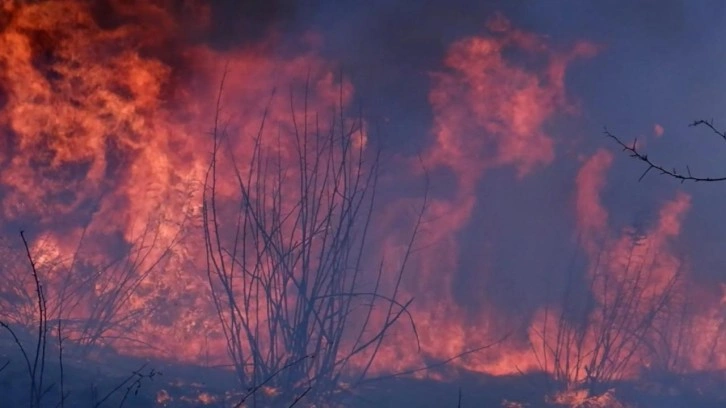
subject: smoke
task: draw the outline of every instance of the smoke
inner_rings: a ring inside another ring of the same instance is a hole
[[[617,157],[593,142],[583,121],[600,120],[593,98],[599,77],[585,81],[582,67],[592,68],[614,45],[597,43],[601,22],[586,31],[576,20],[563,29],[551,10],[534,21],[521,13],[527,2],[481,5],[461,13],[460,1],[443,8],[428,3],[405,9],[402,2],[374,2],[365,10],[351,4],[294,2],[98,1],[53,0],[37,2],[3,1],[0,17],[0,207],[3,229],[9,233],[21,226],[34,232],[32,245],[59,303],[72,293],[79,298],[63,312],[76,321],[108,324],[109,334],[89,334],[89,325],[68,328],[80,343],[94,341],[126,353],[195,362],[225,362],[226,350],[203,271],[204,253],[200,248],[201,188],[214,145],[209,132],[217,117],[229,157],[248,163],[264,119],[267,141],[295,131],[291,111],[319,114],[315,119],[362,114],[366,125],[365,148],[385,148],[382,203],[375,214],[376,248],[394,265],[429,186],[428,204],[413,258],[402,291],[416,300],[411,306],[421,343],[420,354],[407,330],[397,331],[386,341],[374,369],[383,372],[409,369],[470,351],[511,334],[499,347],[469,354],[454,363],[457,367],[497,374],[542,368],[532,355],[530,343],[538,343],[534,329],[553,300],[545,284],[559,290],[566,271],[558,270],[573,253],[586,256],[586,264],[576,271],[582,284],[594,275],[600,256],[605,273],[619,279],[619,265],[630,252],[654,264],[647,286],[650,293],[660,293],[676,276],[692,283],[694,263],[681,260],[678,241],[687,231],[696,196],[685,192],[658,194],[652,217],[636,230],[615,213],[612,203],[623,177]],[[718,295],[704,296],[693,324],[718,338]],[[674,3],[648,18],[647,35],[662,35],[657,44],[668,44],[661,15],[675,20],[681,7]],[[702,368],[713,349],[692,338],[694,354],[687,358],[691,367]],[[217,187],[225,208],[235,208],[236,181],[230,178]],[[672,123],[643,115],[641,131],[660,136]],[[3,300],[2,310],[23,322],[24,306]],[[627,9],[623,22],[646,13],[634,6]],[[546,35],[581,28],[576,38]],[[600,6],[578,5],[572,16],[578,16]],[[688,295],[703,290],[695,283],[682,286]],[[281,157],[294,161],[293,154],[280,145]],[[628,105],[608,93],[608,104]],[[596,302],[607,303],[607,295],[591,294]],[[18,279],[18,286],[27,289],[28,280]],[[133,332],[133,341],[118,337]],[[651,138],[652,145],[670,138]],[[120,286],[124,296],[113,297]]]

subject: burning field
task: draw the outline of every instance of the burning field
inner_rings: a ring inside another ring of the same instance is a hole
[[[0,406],[206,406],[235,407],[499,406],[638,407],[723,406],[726,396],[719,387],[726,369],[724,290],[721,219],[717,178],[718,122],[693,122],[693,118],[720,114],[719,74],[675,56],[695,41],[721,37],[696,22],[700,11],[668,1],[649,18],[647,6],[625,6],[620,29],[612,29],[605,5],[573,5],[567,23],[541,7],[466,1],[434,2],[407,10],[376,0],[368,8],[349,2],[252,2],[184,0],[0,0]],[[715,59],[704,46],[688,53],[688,58]],[[685,84],[672,84],[667,73],[682,72]],[[678,136],[686,131],[697,135],[698,147]],[[677,22],[681,31],[666,34],[664,26]],[[714,75],[708,86],[693,78]]]

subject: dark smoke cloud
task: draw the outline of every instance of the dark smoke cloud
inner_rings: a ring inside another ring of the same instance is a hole
[[[292,0],[253,0],[249,1],[227,0],[212,1],[211,24],[209,38],[214,45],[221,47],[239,46],[241,44],[247,44],[265,39],[273,28],[284,32],[293,29],[297,18],[301,18],[304,6],[299,2]]]
[[[721,22],[725,9],[722,2],[650,1],[575,1],[563,2],[507,1],[484,2],[469,0],[431,1],[380,0],[364,1],[222,0],[209,2],[209,18],[203,28],[194,1],[161,2],[182,22],[173,36],[146,40],[146,51],[175,67],[176,81],[185,82],[194,74],[183,70],[192,63],[179,52],[180,46],[200,41],[221,50],[257,46],[262,42],[280,49],[300,47],[303,33],[320,33],[323,55],[340,65],[341,71],[353,81],[357,98],[389,150],[410,157],[431,141],[432,113],[428,98],[432,83],[431,73],[443,70],[442,61],[450,44],[463,37],[486,34],[485,21],[499,11],[523,30],[549,36],[554,47],[566,47],[583,38],[605,46],[599,57],[572,65],[566,74],[567,91],[580,108],[580,115],[562,122],[547,123],[557,142],[555,162],[519,180],[511,167],[488,172],[476,188],[477,204],[469,224],[457,237],[461,252],[454,273],[452,292],[459,303],[473,312],[490,306],[525,320],[551,297],[546,287],[562,288],[570,257],[577,253],[571,203],[580,158],[602,147],[611,148],[600,132],[604,124],[628,140],[649,133],[657,122],[666,129],[662,140],[647,147],[663,161],[682,167],[685,161],[697,164],[699,172],[726,171],[718,152],[719,142],[701,134],[696,145],[672,136],[689,131],[685,125],[694,118],[723,116],[723,87],[726,77],[722,64],[726,57],[719,40],[726,34]],[[697,278],[723,283],[723,255],[718,255],[726,223],[721,215],[726,199],[717,186],[678,186],[664,178],[650,177],[646,183],[636,183],[641,167],[618,155],[601,200],[610,211],[613,228],[651,223],[663,201],[672,197],[675,190],[681,187],[694,195],[693,211],[687,216],[681,249],[690,255]],[[94,2],[94,18],[101,27],[109,29],[130,23],[149,24],[148,15],[113,13],[120,1],[106,0]],[[433,181],[450,189],[451,174],[437,174]],[[6,97],[0,88],[0,111]]]
[[[356,82],[357,93],[372,116],[385,124],[387,142],[396,149],[414,151],[427,141],[431,115],[426,100],[430,82],[429,72],[438,70],[447,45],[460,37],[482,33],[486,18],[499,10],[522,29],[549,36],[554,44],[565,45],[582,38],[604,45],[605,51],[597,59],[573,66],[566,78],[568,91],[581,104],[583,115],[571,125],[555,124],[554,132],[563,144],[575,143],[581,153],[608,146],[601,133],[603,124],[632,138],[650,132],[655,122],[665,125],[667,142],[652,145],[663,161],[677,165],[696,162],[704,173],[724,169],[718,155],[712,155],[718,141],[688,146],[687,157],[683,157],[682,143],[667,136],[689,132],[686,125],[696,117],[718,117],[723,114],[722,86],[726,81],[721,62],[724,54],[717,42],[726,33],[719,22],[725,11],[724,3],[716,1],[694,3],[682,0],[629,2],[570,1],[562,2],[510,1],[481,2],[465,0],[413,2],[380,0],[366,2],[344,1],[320,3],[297,20],[324,32],[326,51],[343,65]],[[464,244],[456,290],[463,302],[475,306],[484,297],[504,304],[512,299],[510,290],[495,290],[491,282],[483,281],[480,272],[484,266],[494,269],[494,281],[513,289],[529,308],[542,301],[542,282],[550,278],[555,286],[562,276],[531,278],[551,273],[560,274],[574,251],[570,242],[552,238],[566,235],[572,224],[568,209],[560,206],[570,199],[576,163],[556,162],[552,167],[519,184],[512,184],[511,173],[492,174],[482,183],[480,205],[470,227],[460,239]],[[658,205],[680,188],[667,180],[653,177],[646,183],[635,182],[642,168],[626,160],[617,160],[602,200],[611,210],[614,227],[645,223],[657,217]],[[698,244],[705,235],[711,243],[723,241],[721,232],[726,226],[717,209],[725,204],[724,197],[703,186],[686,186],[687,191],[703,196],[704,202],[696,198],[684,232],[687,243],[683,250],[691,253],[696,263],[696,273],[722,279],[713,267],[722,261],[712,245]],[[550,201],[530,200],[534,197],[557,197]],[[481,261],[483,247],[491,258]]]

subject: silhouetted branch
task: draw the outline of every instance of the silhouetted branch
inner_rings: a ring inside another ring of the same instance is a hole
[[[247,392],[233,408],[239,408],[245,403],[248,398],[252,396],[264,386],[272,380],[283,371],[295,365],[300,363],[304,360],[310,358],[314,358],[314,356],[305,355],[301,358],[291,362],[283,366],[276,371],[272,373],[269,377],[259,384],[249,388]]]
[[[713,182],[726,181],[726,176],[718,177],[708,177],[694,176],[691,171],[688,165],[685,166],[685,173],[679,170],[674,167],[669,170],[665,167],[651,160],[648,155],[639,151],[637,145],[637,138],[631,144],[627,144],[617,136],[611,133],[605,127],[604,134],[615,141],[625,151],[629,153],[630,157],[634,158],[645,163],[647,167],[638,179],[640,181],[652,170],[656,170],[659,174],[671,177],[681,181],[681,183],[688,181],[699,182]],[[703,120],[696,120],[688,126],[695,127],[703,125],[709,128],[717,135],[726,141],[726,133],[720,131],[715,128],[711,122]]]
[[[541,370],[552,373],[553,378],[567,387],[586,386],[591,394],[601,387],[621,378],[636,355],[642,357],[648,352],[647,339],[656,334],[661,318],[665,317],[677,293],[680,275],[677,271],[659,286],[654,279],[657,269],[657,256],[646,249],[643,256],[635,253],[639,243],[634,240],[622,265],[615,267],[601,265],[601,256],[610,256],[606,253],[599,254],[587,277],[588,290],[585,305],[574,309],[574,296],[580,292],[573,284],[574,277],[570,272],[558,312],[550,316],[549,307],[545,308],[544,320],[540,329],[533,327],[533,332],[542,343],[542,351],[530,345]]]
[[[229,144],[225,125],[220,115],[226,69],[220,85],[212,133],[211,157],[204,182],[202,211],[207,277],[229,355],[242,385],[253,385],[243,401],[265,384],[281,390],[288,402],[307,394],[307,399],[318,401],[332,394],[339,387],[341,375],[351,375],[347,367],[355,356],[359,375],[364,376],[376,356],[386,334],[396,322],[408,318],[418,344],[418,334],[408,307],[413,299],[401,299],[401,284],[427,204],[426,195],[407,241],[401,245],[401,257],[389,273],[381,259],[377,269],[371,262],[369,238],[376,200],[381,153],[366,146],[367,137],[362,116],[346,119],[342,85],[333,113],[321,124],[320,115],[308,111],[310,84],[306,85],[300,113],[292,91],[289,99],[290,129],[272,133],[265,127],[275,91],[271,95],[256,133],[250,137],[248,155],[243,161]],[[288,361],[299,361],[290,367]]]
[[[14,331],[6,322],[0,321],[0,327],[4,328],[10,333],[13,338],[14,343],[17,345],[20,350],[26,364],[26,367],[29,375],[32,375],[32,368],[29,357],[22,343]]]
[[[691,127],[696,127],[702,125],[703,125],[709,128],[714,133],[719,136],[725,141],[726,141],[726,133],[718,130],[714,127],[713,122],[713,120],[709,121],[703,120],[697,120],[695,121],[688,126]]]
[[[503,343],[508,338],[511,336],[512,332],[510,332],[493,342],[485,345],[467,350],[438,362],[414,369],[406,370],[386,375],[368,379],[361,382],[365,383],[393,378],[412,374],[423,371],[427,371],[439,367],[445,366],[451,362],[464,357],[468,355],[476,353]]]
[[[47,308],[42,285],[26,239],[23,231],[21,229],[20,234],[31,268],[36,290],[38,309],[38,331],[36,345],[36,349],[31,377],[31,392],[32,398],[38,406],[40,405],[41,391],[43,387],[43,383],[45,364],[45,358],[47,343]]]
[[[59,315],[58,322],[57,332],[58,346],[58,354],[60,374],[60,389],[61,399],[59,403],[60,407],[63,408],[65,407],[65,401],[66,397],[65,390],[64,367],[63,358],[63,348],[62,325],[62,320]]]
[[[288,408],[292,408],[293,407],[307,395],[312,389],[312,388],[313,387],[309,386],[297,397],[295,398]]]
[[[21,339],[7,322],[0,320],[0,328],[4,329],[11,335],[25,362],[27,372],[30,382],[30,392],[28,406],[34,408],[45,406],[44,397],[56,387],[56,381],[45,387],[44,386],[47,359],[48,337],[50,329],[48,316],[49,310],[46,294],[39,272],[30,250],[30,246],[23,231],[20,232],[26,256],[31,268],[37,305],[35,310],[32,324],[36,325],[38,331],[35,341],[35,354],[26,348]],[[150,379],[160,373],[152,369],[147,375],[141,373],[142,366],[139,370],[135,371],[96,403],[97,408],[125,386],[127,387],[119,406],[121,407],[132,392],[136,395],[140,389],[142,380],[146,378]],[[59,305],[57,334],[58,348],[58,358],[60,382],[60,397],[55,407],[64,408],[68,394],[65,390],[64,343],[63,331],[65,325],[61,317],[63,305]],[[0,371],[4,370],[10,362],[10,360],[0,367]]]
[[[119,407],[123,406],[129,394],[133,391],[136,396],[140,389],[142,381],[146,379],[152,380],[156,375],[161,375],[161,372],[151,369],[148,374],[144,374],[140,371],[145,368],[147,364],[145,362],[139,369],[135,370],[115,387],[108,392],[103,398],[94,404],[94,408],[98,408],[106,401],[125,386],[127,387],[121,401]]]

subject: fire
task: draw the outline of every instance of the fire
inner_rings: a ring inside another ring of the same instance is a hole
[[[0,38],[3,94],[8,98],[0,114],[8,147],[3,150],[3,217],[9,222],[25,223],[31,220],[43,233],[32,248],[41,260],[58,266],[47,270],[59,292],[62,280],[100,268],[111,275],[112,286],[105,279],[88,287],[88,281],[77,286],[88,298],[64,312],[77,319],[87,318],[121,286],[125,296],[114,305],[114,312],[126,316],[141,316],[133,322],[135,340],[111,342],[121,350],[143,354],[173,356],[180,360],[198,361],[200,355],[224,360],[225,346],[205,337],[189,337],[188,333],[215,333],[215,320],[205,276],[195,273],[204,255],[199,253],[200,186],[209,162],[212,144],[208,131],[216,113],[213,104],[225,66],[229,73],[225,82],[223,122],[238,160],[247,160],[251,150],[249,141],[257,132],[266,108],[270,129],[290,128],[289,103],[285,97],[270,98],[279,81],[301,85],[310,80],[310,111],[322,111],[351,96],[350,84],[340,86],[325,62],[311,54],[286,59],[254,49],[222,54],[201,45],[181,49],[173,56],[183,67],[171,66],[163,48],[178,41],[181,28],[164,9],[156,6],[134,7],[124,2],[108,4],[128,24],[109,28],[100,25],[83,2],[51,1],[28,5],[10,5],[12,12]],[[235,183],[230,181],[220,189],[230,195]]]
[[[607,229],[608,217],[607,210],[601,205],[600,194],[605,184],[605,180],[606,172],[612,163],[613,159],[612,154],[603,150],[599,150],[596,154],[589,158],[581,168],[577,176],[576,183],[577,187],[576,206],[577,220],[586,237],[590,239],[601,239],[599,235]],[[597,248],[598,242],[588,242],[589,250],[594,252]]]
[[[644,367],[658,367],[678,371],[699,366],[705,368],[703,360],[691,366],[710,345],[710,356],[715,356],[716,322],[722,318],[714,314],[714,297],[706,295],[697,287],[688,284],[688,265],[677,254],[672,244],[679,234],[691,203],[690,195],[680,192],[661,207],[655,224],[638,231],[629,226],[619,232],[612,230],[607,209],[603,206],[601,196],[606,184],[606,176],[614,157],[601,149],[584,162],[578,174],[575,199],[582,244],[588,258],[588,277],[593,304],[578,317],[576,312],[562,310],[567,304],[543,308],[537,316],[530,332],[531,341],[541,350],[540,361],[562,379],[573,383],[584,382],[598,375],[620,378],[636,377]],[[686,300],[698,296],[708,311],[685,310],[694,306]],[[608,359],[622,365],[606,368]],[[685,323],[688,318],[696,318],[692,323]],[[697,338],[690,333],[701,333]],[[652,354],[646,352],[646,343]]]
[[[235,174],[233,164],[257,162],[263,150],[280,180],[297,179],[309,169],[297,167],[300,153],[320,154],[319,145],[295,149],[294,137],[301,127],[327,132],[354,116],[355,88],[317,48],[323,40],[312,32],[291,52],[278,47],[275,35],[245,47],[221,49],[188,38],[209,28],[211,7],[190,0],[175,9],[170,2],[106,1],[100,11],[83,1],[61,0],[30,2],[6,0],[0,3],[0,202],[3,229],[10,231],[21,225],[34,232],[31,249],[47,286],[51,313],[71,322],[65,330],[76,346],[109,346],[121,353],[208,365],[229,363],[228,335],[220,324],[207,273],[205,205],[209,196],[210,161],[219,154],[220,177],[214,193],[225,216],[240,208],[240,181],[252,173]],[[448,366],[498,375],[544,369],[578,383],[594,375],[636,376],[644,365],[669,364],[684,370],[726,366],[718,339],[722,331],[721,296],[690,282],[689,264],[678,255],[675,244],[691,207],[691,197],[682,191],[660,206],[656,221],[638,230],[614,225],[603,199],[615,156],[604,149],[590,154],[573,175],[572,220],[581,238],[576,249],[586,256],[582,286],[572,296],[572,302],[592,302],[583,315],[585,326],[577,326],[567,304],[543,304],[520,321],[485,300],[475,309],[454,294],[463,237],[476,212],[488,204],[481,194],[487,175],[496,170],[513,171],[512,185],[527,181],[566,157],[557,150],[566,137],[547,127],[553,120],[580,112],[565,86],[565,74],[573,62],[595,56],[601,48],[585,41],[566,47],[553,46],[546,37],[522,31],[499,14],[490,19],[481,34],[459,39],[448,46],[441,68],[430,74],[432,127],[421,156],[400,161],[395,175],[383,178],[389,189],[373,217],[374,253],[385,271],[395,270],[411,255],[400,284],[390,272],[376,281],[374,260],[365,281],[415,300],[405,308],[415,323],[416,339],[405,323],[394,326],[369,366],[365,352],[350,361],[351,367],[382,375],[410,371],[455,357]],[[4,319],[29,326],[34,308],[23,298],[33,291],[30,279],[22,273],[26,260],[10,241],[2,243],[3,277],[17,284],[0,290],[0,311]],[[623,366],[600,368],[584,357],[602,352],[604,333],[618,325],[612,319],[624,320],[636,334],[610,347],[611,357],[628,360]],[[364,118],[350,137],[356,160],[365,164],[378,147]],[[278,194],[295,198],[269,206],[287,215],[302,206],[298,185],[281,182],[277,189],[255,191],[252,198]],[[675,334],[675,311],[688,309],[690,327],[683,341],[656,339],[637,322]],[[301,242],[312,238],[297,231],[298,222],[280,222],[279,234]],[[255,324],[269,321],[270,304],[260,300],[253,307]],[[665,363],[642,352],[645,341],[667,357]],[[406,196],[395,189],[405,184],[423,186],[419,192]],[[341,192],[322,181],[320,196],[334,197]],[[477,272],[485,283],[492,267],[483,259]],[[386,323],[384,307],[370,318],[370,325]],[[236,237],[230,228],[219,241],[233,241]],[[685,300],[695,296],[703,301],[691,308]],[[552,363],[561,357],[573,363],[565,367]],[[280,265],[257,265],[265,274]],[[219,251],[218,262],[234,258]],[[663,126],[655,124],[654,135],[663,135]],[[448,179],[448,190],[435,184]],[[340,147],[328,146],[334,158]],[[418,239],[409,247],[413,230]],[[289,281],[279,290],[292,290]]]
[[[545,124],[557,115],[572,112],[575,106],[567,101],[563,78],[568,61],[592,55],[596,47],[582,43],[564,51],[552,49],[544,38],[516,29],[500,14],[487,23],[490,34],[462,39],[451,45],[444,61],[446,71],[432,74],[433,84],[429,97],[434,115],[432,132],[434,139],[423,155],[424,166],[431,172],[450,171],[456,177],[456,189],[452,197],[434,198],[429,207],[423,237],[427,250],[418,260],[416,281],[412,289],[422,301],[415,306],[419,332],[422,337],[422,349],[430,358],[442,360],[454,355],[467,354],[458,364],[470,370],[500,374],[507,374],[536,368],[537,364],[528,346],[514,335],[503,345],[471,354],[467,352],[498,341],[504,334],[518,328],[498,324],[494,308],[472,311],[456,300],[451,291],[459,256],[458,234],[469,224],[473,212],[479,204],[476,191],[487,170],[514,166],[518,178],[524,178],[555,160],[555,138],[544,131]],[[527,58],[546,61],[540,71],[523,68],[504,57],[504,51],[519,50]],[[413,161],[414,171],[420,171],[420,163]]]

